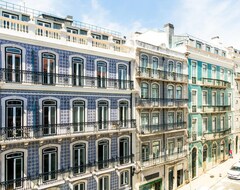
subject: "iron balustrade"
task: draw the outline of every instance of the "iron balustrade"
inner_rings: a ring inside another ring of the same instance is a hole
[[[216,112],[227,111],[231,111],[231,105],[203,105],[199,107],[202,107],[202,112]]]
[[[142,125],[140,126],[141,134],[152,134],[162,132],[174,130],[177,130],[186,129],[187,125],[186,127],[186,122],[178,122],[176,123],[167,123],[163,124],[149,125]]]
[[[163,107],[169,107],[173,106],[174,107],[187,106],[188,99],[176,99],[160,98],[140,98],[136,99],[136,105],[139,106],[160,107],[158,106]]]
[[[43,72],[38,72],[21,70],[3,69],[4,68],[0,69],[0,80],[1,82],[12,83],[26,83],[44,85],[48,85],[52,86],[59,85],[77,87],[82,87],[103,88],[108,88],[125,90],[128,89],[133,89],[133,81],[129,80],[116,79],[100,77],[80,76],[64,74],[60,74]]]
[[[66,135],[71,135],[85,133],[92,133],[104,131],[108,131],[121,130],[127,129],[136,128],[136,120],[129,120],[121,121],[117,120],[117,121],[95,122],[70,123],[57,124],[45,125],[27,126],[7,127],[1,127],[0,130],[0,140],[24,139],[35,138],[39,138],[51,136]]]
[[[166,161],[170,161],[185,157],[187,156],[187,150],[179,150],[178,152],[168,153],[166,156]]]
[[[228,129],[219,129],[215,131],[210,132],[208,131],[209,132],[204,132],[203,134],[203,138],[204,136],[206,140],[208,140],[217,138],[221,138],[225,136],[226,135],[230,134],[231,132],[231,128],[226,128]]]
[[[129,163],[133,163],[134,155],[135,154],[130,154],[130,155],[123,157],[119,157],[111,158],[111,159],[100,162],[101,161],[94,161],[90,163],[81,165],[77,167],[69,167],[49,172],[39,173],[41,174],[35,174],[32,176],[11,180],[5,181],[0,182],[0,187],[4,187],[6,189],[16,189],[21,188],[26,189],[24,188],[30,189],[31,185],[30,181],[36,180],[40,181],[38,183],[39,185],[43,184],[52,183],[55,181],[60,180],[64,178],[64,176],[68,176],[73,177],[90,173],[95,170],[99,170],[98,166],[104,163],[107,163],[109,167],[110,165],[114,167],[120,164],[120,160],[124,158],[129,160],[128,164]],[[84,172],[74,172],[79,169],[84,168]],[[47,177],[51,176],[52,178],[48,180]],[[104,169],[108,169],[106,168],[101,168],[100,170]],[[128,163],[126,162],[127,163],[122,163],[124,164]]]
[[[207,85],[223,88],[231,88],[231,84],[230,82],[218,79],[206,78],[202,78],[202,83],[203,85]]]
[[[188,82],[188,75],[184,75],[186,74],[172,72],[164,71],[160,69],[154,69],[147,67],[138,67],[137,69],[136,76],[139,77],[153,78],[154,79],[166,80],[180,82]]]

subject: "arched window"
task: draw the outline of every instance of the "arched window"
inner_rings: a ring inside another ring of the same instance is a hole
[[[129,170],[125,170],[121,172],[120,175],[120,187],[124,187],[129,186],[130,180],[130,174]]]
[[[148,56],[146,55],[141,55],[140,64],[141,69],[140,69],[142,73],[146,73],[147,72],[146,68],[147,68],[149,60],[148,62]]]
[[[107,129],[108,125],[108,110],[109,106],[107,101],[99,101],[98,104],[98,118],[99,130],[102,130]]]
[[[169,85],[168,88],[168,97],[167,95],[168,99],[173,99],[174,97],[174,87],[171,85]]]
[[[177,86],[176,89],[176,99],[182,99],[182,87],[181,86]]]
[[[107,63],[103,61],[98,61],[97,64],[97,84],[99,88],[106,88],[107,84]]]
[[[43,84],[55,84],[56,82],[56,56],[54,54],[50,53],[42,53],[42,66],[43,78],[42,80]]]
[[[15,137],[21,137],[23,134],[23,101],[21,100],[7,100],[6,103],[6,118],[5,116],[6,122],[5,121],[7,136],[8,138]]]
[[[42,125],[43,131],[43,135],[51,135],[56,133],[57,115],[57,102],[54,100],[44,100],[42,104],[43,110],[42,115],[43,113],[42,120],[43,118]]]
[[[181,74],[182,74],[182,64],[179,62],[178,61],[177,66],[176,73]]]
[[[84,73],[84,60],[81,58],[77,57],[73,57],[72,60],[72,74],[73,80],[72,78],[73,84],[73,86],[83,86],[84,77],[83,79]]]
[[[44,149],[43,148],[42,155],[42,160],[43,164],[42,165],[42,170],[43,174],[42,174],[44,183],[46,181],[48,181],[53,180],[57,178],[58,162],[58,154],[57,156],[58,148],[56,147],[52,147]]]
[[[121,123],[121,127],[127,127],[128,115],[128,102],[126,101],[121,101],[119,104],[119,119]]]
[[[15,153],[6,154],[5,157],[5,177],[5,181],[7,185],[4,187],[7,189],[17,189],[23,187],[23,183],[22,179],[24,176],[24,153],[22,152],[13,152]],[[27,164],[26,162],[25,164]]]
[[[73,190],[86,190],[85,186],[85,182],[81,182],[77,184],[76,183],[73,187]]]
[[[76,100],[74,101],[73,102],[73,121],[74,131],[77,132],[84,131],[85,121],[85,102],[80,100]]]
[[[159,86],[157,84],[153,84],[152,87],[152,91],[151,95],[152,93],[152,98],[157,99],[159,98]]]
[[[157,74],[158,71],[157,70],[159,66],[159,61],[157,57],[153,57],[152,60],[152,64],[153,74]]]
[[[144,99],[149,98],[149,85],[146,83],[141,83],[141,98],[146,98]]]
[[[100,169],[107,168],[109,164],[108,162],[109,158],[109,141],[107,140],[102,140],[98,142],[98,169]]]
[[[118,76],[119,88],[122,89],[126,89],[127,87],[127,66],[122,64],[121,64],[119,65],[118,66]]]
[[[169,61],[168,64],[168,72],[171,73],[174,71],[174,66],[172,61]]]
[[[130,158],[129,155],[130,157],[129,146],[129,138],[125,137],[121,138],[120,137],[119,144],[119,150],[120,164],[124,164],[129,162]]]
[[[9,82],[21,82],[22,78],[22,72],[21,74],[22,68],[22,50],[18,48],[10,47],[6,47],[5,50],[5,55],[6,63],[5,61],[6,75],[6,81]]]
[[[86,144],[84,143],[78,143],[80,144],[75,144],[73,147],[73,156],[72,154],[73,162],[73,173],[76,174],[85,173],[86,171]]]

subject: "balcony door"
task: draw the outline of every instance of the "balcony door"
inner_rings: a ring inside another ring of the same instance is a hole
[[[83,86],[83,82],[84,61],[82,58],[74,57],[76,58],[72,58],[72,74],[73,86]]]
[[[129,138],[122,138],[120,139],[119,154],[120,160],[120,164],[128,163],[130,158],[128,157],[130,156],[129,153]]]
[[[99,130],[102,130],[107,129],[108,125],[108,102],[106,101],[101,101],[99,102],[98,103],[98,118]]]
[[[100,61],[98,62],[97,63],[97,84],[98,88],[106,88],[107,86],[107,66],[106,62]]]
[[[43,80],[43,84],[51,85],[55,84],[56,80],[56,56],[54,54],[48,53],[43,53],[42,56],[42,64]]]
[[[119,65],[118,68],[118,75],[119,89],[126,89],[127,87],[127,66],[125,65]]]
[[[98,168],[101,169],[108,167],[109,163],[108,165],[109,155],[109,142],[106,140],[102,140],[104,141],[99,141],[98,146]]]
[[[79,132],[84,131],[85,121],[85,103],[86,102],[77,100],[73,102],[73,122],[74,132]]]
[[[128,119],[128,102],[124,101],[123,101],[119,103],[119,114],[120,126],[123,127],[128,127],[128,121],[127,123]]]
[[[55,134],[56,133],[57,115],[57,102],[52,100],[46,100],[44,101],[43,102],[43,123],[42,121],[43,127],[43,133],[44,135],[48,135]]]

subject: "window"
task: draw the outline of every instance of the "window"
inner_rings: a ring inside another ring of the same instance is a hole
[[[231,82],[231,71],[228,71],[228,82]]]
[[[224,93],[221,93],[220,98],[220,105],[224,105]]]
[[[6,184],[6,189],[17,189],[23,187],[23,182],[21,179],[23,178],[24,174],[24,153],[22,152],[14,152],[16,153],[12,153],[5,155],[5,181],[7,185]],[[26,162],[25,164],[27,164]]]
[[[212,78],[215,79],[216,79],[216,67],[213,67],[212,65]]]
[[[21,100],[7,100],[6,103],[6,123],[5,121],[7,137],[21,137],[23,134],[23,128],[22,130],[23,122],[23,101]]]
[[[75,185],[74,186],[73,190],[85,190],[85,184],[86,183],[83,182],[79,183]]]
[[[55,134],[56,133],[57,115],[57,102],[53,100],[47,100],[43,101],[43,119],[43,123],[42,121],[43,127],[43,133],[44,135],[48,135]]]
[[[140,66],[141,67],[146,68],[148,65],[148,56],[145,55],[141,55]]]
[[[119,119],[121,123],[121,127],[127,127],[128,125],[128,102],[126,101],[121,101],[119,104]]]
[[[121,188],[123,186],[128,186],[129,184],[129,180],[130,178],[129,177],[130,175],[128,170],[126,170],[120,173],[120,184]]]
[[[51,24],[46,22],[38,21],[37,20],[37,24],[44,27],[51,28]]]
[[[158,99],[159,97],[159,86],[157,84],[153,84],[152,87],[152,98],[154,99]]]
[[[176,73],[181,74],[182,74],[182,64],[178,62],[177,65]]]
[[[192,62],[192,77],[195,77],[196,79],[196,62]]]
[[[95,34],[91,33],[93,34],[91,34],[92,38],[97,39],[101,39],[101,35]]]
[[[84,131],[85,117],[85,103],[84,101],[76,100],[74,101],[73,102],[73,122],[74,132],[77,132]]]
[[[177,138],[177,153],[182,153],[183,151],[183,138]]]
[[[168,112],[168,129],[173,129],[174,119],[174,112]]]
[[[202,49],[202,44],[200,42],[196,42],[196,48],[201,49]]]
[[[176,89],[176,99],[182,99],[182,87],[181,86],[177,86]]]
[[[142,146],[142,159],[143,163],[144,161],[148,161],[149,159],[150,150],[149,143],[143,143]]]
[[[99,177],[99,182],[98,183],[99,189],[97,190],[110,190],[109,183],[109,177],[108,176],[104,176],[100,178]]]
[[[30,16],[26,15],[22,15],[22,21],[23,21],[27,22],[30,21]]]
[[[5,50],[5,54],[6,60],[5,64],[6,72],[6,81],[9,82],[21,82],[22,74],[21,72],[22,68],[22,50],[17,48],[11,47],[6,47]]]
[[[203,105],[208,105],[208,102],[207,91],[204,91],[202,92],[203,96],[202,94],[203,98],[202,96],[203,100]]]
[[[119,141],[120,145],[119,143],[119,150],[120,164],[124,164],[129,162],[129,155],[130,157],[129,153],[130,155],[129,150],[129,138],[125,137],[123,139],[122,137]]]
[[[206,51],[209,52],[211,51],[211,47],[210,46],[206,46]]]
[[[226,52],[224,51],[222,51],[222,56],[225,57],[226,57]]]
[[[80,34],[83,35],[87,35],[87,31],[85,30],[80,29]]]
[[[216,119],[216,117],[212,117],[212,131],[215,132],[217,127],[216,124],[217,124]]]
[[[174,66],[172,61],[169,61],[168,64],[168,72],[171,73],[174,71],[173,65]]]
[[[149,98],[149,93],[148,90],[149,92],[149,87],[147,83],[141,83],[141,98],[145,99]]]
[[[122,89],[126,89],[127,87],[127,66],[125,65],[119,65],[118,68],[118,74],[119,88]]]
[[[73,84],[73,86],[83,86],[84,68],[84,60],[81,58],[77,57],[73,57],[72,60],[72,74],[73,80],[72,78]]]
[[[55,84],[56,78],[56,56],[54,54],[48,53],[42,53],[42,67],[43,77],[42,81],[43,79],[43,84]]]
[[[57,175],[57,172],[56,174],[58,167],[57,169],[58,164],[57,151],[58,151],[56,147],[53,147],[49,148],[43,149],[42,159],[43,165],[42,163],[43,179],[44,182],[47,181],[56,179]]]
[[[183,122],[183,112],[177,112],[177,123],[180,124]]]
[[[74,34],[78,34],[78,30],[77,29],[67,28],[67,32],[70,33]]]
[[[221,128],[220,130],[221,132],[224,128],[224,120],[225,120],[224,116],[221,117],[220,128]]]
[[[16,20],[19,20],[19,16],[11,13],[6,12],[2,12],[2,16],[8,18]]]
[[[109,141],[107,140],[102,140],[98,142],[98,169],[100,169],[107,168],[109,164],[108,162],[109,158]]]
[[[232,127],[232,117],[230,115],[228,118],[228,128],[231,129]]]
[[[86,170],[86,145],[83,143],[79,143],[81,144],[77,144],[73,146],[73,173],[75,174],[84,173]]]
[[[57,23],[53,23],[53,28],[56,29],[62,29],[62,25]]]
[[[148,113],[141,113],[141,128],[143,131],[147,130],[148,132],[149,128],[148,130],[149,126],[149,117]]]
[[[208,65],[204,64],[202,66],[202,76],[203,80],[205,78],[207,78],[207,66]]]
[[[203,133],[208,131],[208,119],[207,118],[203,118],[202,121],[202,127]]]
[[[197,123],[197,119],[193,118],[195,119],[192,119],[192,140],[196,140],[197,136],[197,130],[198,128]]]
[[[232,98],[231,93],[228,93],[228,105],[231,105],[232,103]]]
[[[174,90],[173,92],[174,87],[171,85],[169,85],[168,88],[168,99],[173,99],[174,97]]]
[[[196,112],[197,110],[197,91],[193,90],[192,93],[192,112]]]
[[[152,126],[154,129],[159,127],[159,113],[152,113]]]
[[[153,57],[152,60],[152,68],[153,74],[157,74],[158,71],[157,70],[159,66],[159,62],[157,57]]]
[[[214,51],[214,53],[218,55],[219,54],[219,50],[215,48]]]
[[[173,155],[174,153],[174,147],[175,147],[174,143],[174,139],[170,139],[169,141],[168,139],[168,155]]]
[[[224,69],[221,68],[220,71],[220,76],[221,80],[225,80]]]
[[[16,23],[14,23],[7,21],[4,20],[3,23],[3,27],[5,28],[12,29],[16,29],[17,26]],[[11,13],[3,12],[2,11],[2,16],[10,19],[19,20],[19,16]]]
[[[212,92],[212,106],[215,106],[216,104],[216,92]]]
[[[98,116],[99,128],[100,130],[107,129],[108,125],[108,108],[109,106],[107,101],[99,101],[98,104]]]
[[[153,157],[153,159],[156,159],[160,157],[160,141],[154,141],[152,145]]]
[[[98,81],[97,83],[99,88],[106,88],[107,76],[107,63],[102,61],[98,61],[97,64],[97,81]]]

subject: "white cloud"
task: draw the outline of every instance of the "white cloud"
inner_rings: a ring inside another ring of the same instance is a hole
[[[217,0],[181,0],[180,7],[176,8],[175,17],[176,22],[175,27],[178,32],[187,33],[191,34],[197,37],[207,40],[214,36],[219,36],[222,41],[227,43],[228,45],[232,45],[240,49],[240,41],[237,37],[240,30],[240,25],[238,21],[240,17],[240,13],[239,9],[240,5],[240,1],[228,0],[221,1]]]

